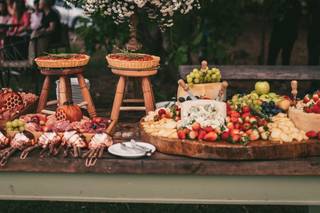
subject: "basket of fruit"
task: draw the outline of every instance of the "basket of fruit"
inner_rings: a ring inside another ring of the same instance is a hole
[[[152,55],[138,53],[122,52],[123,53],[118,53],[110,54],[106,56],[106,59],[110,67],[115,69],[130,70],[139,70],[156,69],[159,65],[160,61],[160,57]]]
[[[80,67],[84,66],[88,63],[90,58],[88,55],[82,54],[69,54],[61,53],[59,54],[49,54],[45,56],[41,56],[36,58],[35,61],[38,66],[38,67],[45,68],[67,68]]]
[[[219,69],[215,68],[213,68],[209,69],[205,60],[201,64],[201,68],[199,69],[194,69],[187,75],[186,80],[187,83],[190,89],[190,92],[196,96],[205,98],[210,99],[216,99],[218,96],[222,85],[220,81],[221,81],[221,74]],[[184,97],[188,96],[187,92],[180,86],[179,85],[177,93],[177,97]],[[223,98],[226,96],[224,95],[221,97]]]

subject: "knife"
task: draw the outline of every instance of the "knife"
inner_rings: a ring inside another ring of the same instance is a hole
[[[198,100],[191,92],[189,86],[185,83],[183,79],[180,79],[178,82],[179,85],[183,88],[185,92],[187,92],[191,99],[194,100]]]

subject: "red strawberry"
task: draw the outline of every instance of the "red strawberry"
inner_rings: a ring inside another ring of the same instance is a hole
[[[238,117],[231,117],[230,120],[232,123],[237,123],[238,121]]]
[[[249,122],[245,122],[243,125],[243,129],[246,130],[250,129],[251,128],[251,124]]]
[[[246,112],[244,113],[240,116],[244,119],[247,119],[245,118],[250,117],[250,112]]]
[[[232,129],[230,132],[231,137],[232,136],[235,135],[239,135],[240,134],[240,130],[238,129]]]
[[[308,131],[306,134],[307,137],[312,138],[316,138],[317,137],[317,133],[314,131]]]
[[[177,132],[178,138],[181,139],[185,139],[186,138],[186,134],[184,130],[183,129],[179,129]]]
[[[230,133],[227,131],[223,132],[221,135],[221,139],[225,141],[227,141],[229,139]]]
[[[249,120],[250,123],[252,124],[257,123],[257,120],[255,116],[251,116]]]
[[[198,132],[196,131],[190,131],[188,135],[191,140],[192,138],[192,140],[197,138],[198,134]]]
[[[309,96],[307,95],[306,95],[303,100],[303,103],[308,103],[310,100]]]
[[[258,119],[258,126],[266,126],[268,123],[265,119]]]
[[[241,127],[239,123],[235,123],[234,125],[234,129],[238,129],[238,131]]]
[[[198,135],[198,139],[201,140],[203,140],[205,136],[207,133],[206,131],[202,130],[200,130]]]
[[[243,106],[242,109],[242,113],[249,113],[250,111],[250,107],[248,106]]]
[[[240,117],[240,113],[236,111],[231,111],[230,114],[231,117],[238,117],[236,118]]]
[[[307,113],[311,113],[312,111],[310,107],[304,107],[304,111]]]
[[[161,118],[161,116],[166,114],[166,110],[164,109],[160,109],[158,112],[158,114]]]
[[[314,94],[312,97],[313,101],[316,103],[319,99],[319,95],[318,94]]]
[[[260,136],[258,131],[257,130],[253,130],[251,134],[249,136],[249,140],[252,141],[258,140]]]
[[[318,101],[317,104],[320,108],[320,101]]]
[[[218,135],[214,132],[210,132],[208,133],[204,136],[204,140],[209,141],[215,141],[217,139]]]
[[[208,126],[204,128],[203,127],[204,131],[206,131],[208,133],[214,131],[214,129],[210,126]]]
[[[200,130],[201,126],[200,123],[196,122],[192,124],[192,128],[195,132],[196,131]]]
[[[320,113],[320,106],[316,105],[314,105],[311,107],[311,111],[314,113]]]
[[[235,143],[239,142],[241,137],[241,136],[237,134],[235,135],[231,135],[231,141]]]

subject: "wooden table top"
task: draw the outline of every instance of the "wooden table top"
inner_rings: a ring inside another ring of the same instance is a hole
[[[85,165],[85,159],[63,158],[62,156],[41,158],[39,156],[39,151],[34,151],[27,159],[23,160],[19,159],[18,154],[9,159],[8,165],[0,168],[0,172],[25,172],[48,173],[90,173],[113,174],[156,174],[171,175],[175,174],[180,175],[229,175],[258,176],[268,175],[283,176],[307,176],[311,175],[320,176],[320,157],[315,157],[283,160],[257,161],[234,161],[204,160],[178,156],[164,154],[157,152],[149,158],[131,159],[125,159],[111,155],[106,152],[101,160],[100,158],[94,167],[87,168]],[[133,123],[129,124],[119,124],[114,137],[115,142],[119,142],[128,138],[138,138],[139,136],[137,128],[138,124]]]

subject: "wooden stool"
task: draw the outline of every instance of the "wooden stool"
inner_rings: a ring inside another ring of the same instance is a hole
[[[154,110],[154,97],[152,88],[149,77],[150,76],[157,74],[157,70],[143,71],[133,71],[113,69],[112,70],[113,73],[120,76],[117,86],[111,114],[111,118],[113,121],[117,121],[119,117],[120,111],[120,110],[125,111],[138,111],[145,110],[146,112],[147,113]],[[125,106],[127,107],[122,106],[122,102],[131,103],[135,103],[142,102],[138,99],[131,99],[123,100],[127,78],[137,78],[141,79],[141,85],[143,94],[143,98],[144,106]]]
[[[64,104],[67,100],[68,101],[72,100],[72,93],[70,79],[71,75],[76,75],[78,80],[82,95],[86,105],[87,105],[87,109],[90,117],[96,117],[96,111],[89,90],[86,85],[85,80],[82,74],[85,67],[77,67],[75,68],[67,68],[55,69],[41,68],[41,74],[45,75],[45,78],[42,89],[39,99],[39,103],[37,109],[38,113],[42,112],[45,108],[45,107],[54,103],[57,103],[59,106]],[[47,102],[49,89],[50,89],[50,76],[59,76],[59,93],[57,97],[58,101]],[[79,105],[84,105],[83,103]]]

